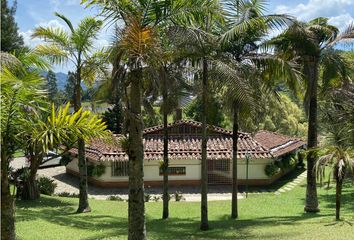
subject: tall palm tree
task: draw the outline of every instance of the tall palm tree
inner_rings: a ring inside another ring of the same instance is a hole
[[[92,17],[87,17],[80,21],[76,29],[69,19],[59,13],[55,13],[55,15],[65,22],[70,31],[66,31],[62,28],[42,27],[37,27],[34,31],[32,37],[38,37],[44,40],[47,44],[40,45],[36,47],[36,52],[41,55],[47,57],[52,63],[61,64],[65,64],[69,62],[73,63],[76,69],[75,70],[76,79],[74,91],[74,102],[73,102],[75,113],[81,108],[81,84],[82,80],[91,85],[99,75],[106,71],[106,59],[107,55],[104,50],[92,51],[93,45],[93,41],[97,38],[103,22]],[[78,161],[80,177],[79,192],[79,205],[77,211],[79,213],[91,211],[88,200],[87,185],[87,164],[85,154],[85,143],[83,139],[78,139]]]
[[[292,64],[284,61],[270,54],[261,52],[259,44],[269,31],[285,25],[291,22],[292,18],[286,15],[265,15],[266,7],[266,2],[257,0],[251,1],[224,1],[224,7],[226,14],[226,27],[222,30],[220,38],[222,49],[221,55],[225,58],[230,58],[229,65],[233,70],[235,75],[249,86],[248,98],[240,101],[239,97],[234,95],[234,86],[236,83],[232,81],[226,81],[226,83],[222,88],[227,104],[233,116],[233,132],[232,185],[232,203],[231,218],[238,218],[237,197],[237,160],[238,122],[240,110],[244,110],[244,113],[250,113],[250,108],[258,100],[252,100],[252,98],[259,98],[265,91],[269,98],[269,93],[272,93],[272,82],[277,79],[284,78],[293,84],[296,79],[296,73],[292,71]],[[221,78],[221,83],[225,83]],[[269,77],[266,80],[265,76]]]
[[[323,86],[325,86],[329,80],[336,76],[340,76],[341,79],[347,79],[348,73],[345,69],[346,67],[342,58],[336,51],[331,51],[331,47],[344,40],[353,39],[354,35],[354,24],[350,24],[346,30],[342,33],[334,26],[330,25],[327,18],[316,18],[306,23],[302,22],[297,22],[292,25],[280,35],[271,41],[276,46],[277,52],[286,58],[291,58],[298,57],[301,64],[305,82],[306,83],[305,106],[307,110],[309,123],[308,127],[307,146],[309,150],[317,148],[317,129],[318,125],[317,116],[317,92],[320,66],[323,66],[322,77]],[[316,177],[313,171],[317,158],[316,151],[311,151],[307,157],[307,178],[306,201],[304,210],[307,212],[319,212],[316,183]]]
[[[111,21],[120,21],[123,26],[121,33],[121,39],[115,56],[119,57],[117,62],[124,62],[124,66],[128,71],[129,95],[128,116],[129,142],[127,151],[129,158],[129,201],[128,214],[129,218],[128,239],[146,239],[145,220],[144,194],[143,177],[143,152],[142,133],[143,125],[141,115],[141,102],[142,92],[141,88],[143,79],[143,69],[147,67],[152,67],[158,69],[161,63],[159,58],[161,54],[159,36],[160,27],[169,22],[189,21],[191,14],[196,11],[200,14],[203,8],[208,8],[208,1],[203,0],[191,1],[182,0],[178,1],[170,1],[146,0],[129,2],[123,1],[86,0],[82,2],[88,6],[97,5],[102,9],[102,13]]]

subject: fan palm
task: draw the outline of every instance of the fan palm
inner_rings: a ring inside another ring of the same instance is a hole
[[[76,112],[81,108],[81,84],[82,80],[91,85],[95,79],[103,74],[106,70],[106,66],[107,54],[104,50],[92,51],[93,45],[93,41],[97,38],[103,22],[92,17],[87,17],[80,21],[76,29],[69,19],[59,13],[55,13],[55,15],[65,22],[70,31],[66,31],[62,28],[42,27],[37,27],[34,31],[32,37],[38,37],[43,39],[47,44],[37,46],[35,50],[39,54],[48,58],[52,63],[59,64],[64,64],[70,62],[75,65],[75,73],[76,79],[74,91],[73,105]],[[78,213],[90,211],[88,200],[87,187],[87,165],[85,155],[85,144],[82,138],[78,140],[78,162],[80,175],[79,196],[79,206],[77,210]]]
[[[40,80],[39,73],[33,70],[43,66],[42,70],[47,69],[48,65],[40,58],[31,51],[23,51],[20,55],[15,56],[11,54],[1,52],[1,57],[2,61],[1,66],[1,115],[1,235],[2,239],[15,239],[14,208],[14,202],[10,192],[9,181],[8,177],[9,173],[9,163],[12,159],[15,152],[21,147],[22,139],[19,134],[22,129],[20,123],[22,119],[28,119],[24,112],[24,108],[29,108],[36,107],[37,102],[43,102],[44,98],[43,92],[40,88]]]
[[[308,128],[307,145],[308,149],[316,149],[317,145],[317,92],[320,66],[323,66],[322,77],[322,85],[326,87],[326,82],[337,76],[345,80],[348,76],[344,59],[335,51],[330,50],[336,44],[342,41],[349,40],[354,38],[354,24],[350,24],[346,30],[342,33],[334,26],[330,25],[327,18],[316,18],[306,23],[300,22],[296,22],[280,35],[271,41],[275,46],[277,52],[285,58],[292,58],[297,57],[302,66],[306,88],[305,100],[309,123]],[[317,158],[315,150],[307,155],[307,184],[305,210],[307,212],[319,212],[316,184],[316,177],[313,173],[313,169]]]
[[[319,149],[318,153],[320,156],[317,162],[316,161],[315,170],[321,183],[325,174],[325,169],[329,166],[331,171],[328,174],[328,186],[330,183],[331,173],[336,182],[336,220],[340,220],[341,196],[343,184],[345,177],[347,172],[353,172],[354,168],[354,150],[352,146],[345,143],[349,143],[341,136],[347,136],[348,131],[344,128],[337,128],[334,132],[332,127],[332,132],[329,137],[330,143],[323,147]]]

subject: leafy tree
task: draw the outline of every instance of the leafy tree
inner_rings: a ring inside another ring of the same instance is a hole
[[[65,97],[67,101],[71,101],[72,102],[74,98],[75,83],[76,81],[75,74],[69,70],[67,80],[64,89]]]
[[[123,110],[121,104],[120,96],[118,95],[117,95],[114,104],[113,102],[113,107],[104,112],[102,116],[103,121],[107,124],[107,128],[111,131],[117,134],[118,134],[122,133],[123,123],[123,119],[124,115],[123,114]]]
[[[57,81],[56,76],[54,72],[50,70],[50,72],[49,70],[46,77],[47,83],[47,87],[49,100],[52,102],[56,102],[57,92],[58,94]]]
[[[61,64],[72,62],[75,66],[75,80],[73,105],[76,112],[81,108],[81,84],[82,80],[90,85],[95,81],[97,77],[105,75],[106,67],[107,54],[105,50],[92,51],[93,41],[97,38],[103,22],[92,17],[87,17],[80,21],[76,29],[74,28],[70,20],[63,15],[56,13],[54,14],[65,22],[70,31],[68,32],[61,28],[43,27],[38,27],[34,30],[33,37],[38,37],[44,40],[47,44],[40,45],[36,47],[36,52],[41,55],[47,57],[52,63]],[[83,139],[78,139],[78,152],[80,179],[79,206],[77,210],[78,213],[91,211],[88,201],[87,184],[87,164],[85,154],[85,143]]]
[[[333,51],[332,47],[343,40],[352,39],[354,35],[354,24],[349,25],[347,29],[342,33],[334,26],[328,24],[328,19],[320,17],[307,22],[297,22],[292,25],[283,33],[271,41],[275,46],[277,52],[285,58],[298,58],[299,65],[301,64],[304,77],[304,81],[306,86],[305,101],[306,112],[308,113],[308,123],[307,146],[309,150],[317,148],[317,128],[318,124],[317,117],[317,111],[318,81],[321,75],[322,81],[322,86],[327,87],[332,79],[337,78],[344,80],[348,78],[347,64],[337,51]],[[316,150],[307,155],[307,183],[305,212],[319,212],[316,184],[316,177],[313,172],[317,158]],[[320,75],[320,65],[323,69]]]
[[[240,122],[240,129],[247,132],[255,132],[260,129],[271,131],[275,131],[285,135],[294,136],[305,138],[307,133],[307,128],[308,126],[304,111],[299,107],[297,103],[293,102],[289,96],[285,92],[280,92],[278,97],[265,97],[260,101],[257,102],[258,108],[254,109],[251,114],[256,117],[251,118],[247,118]]]
[[[18,27],[14,17],[16,11],[17,1],[15,0],[13,3],[12,7],[7,6],[9,5],[7,0],[2,0],[1,3],[1,51],[7,52],[11,52],[15,50],[18,50],[22,48],[24,44],[22,36],[18,34]]]
[[[101,136],[105,127],[97,118],[92,116],[89,112],[82,113],[82,109],[81,111],[72,115],[68,114],[69,104],[64,109],[60,109],[57,114],[53,105],[51,115],[46,111],[47,103],[43,89],[45,85],[44,79],[40,76],[40,70],[48,70],[49,65],[30,51],[16,57],[10,54],[1,53],[2,62],[1,69],[1,107],[2,111],[1,118],[1,215],[1,233],[2,239],[15,239],[14,210],[14,202],[10,192],[9,179],[9,164],[16,150],[26,150],[30,153],[31,169],[30,180],[26,182],[26,186],[30,192],[28,196],[32,199],[40,195],[36,191],[36,183],[34,179],[36,171],[48,149],[56,147],[59,145],[74,141],[79,137],[87,139],[91,137]]]
[[[223,108],[221,99],[216,97],[215,94],[211,93],[208,96],[208,110],[206,114],[206,120],[207,124],[215,125],[224,127],[224,122],[225,120]],[[190,118],[196,121],[201,121],[202,115],[202,103],[200,97],[196,97],[186,108],[185,111],[186,117]]]
[[[325,174],[325,170],[328,166],[332,169],[328,174],[328,185],[330,184],[331,176],[332,175],[336,182],[336,220],[340,220],[341,196],[343,184],[347,172],[353,172],[354,168],[354,149],[352,144],[348,145],[349,141],[346,140],[347,138],[348,129],[344,128],[332,127],[331,132],[327,137],[327,144],[324,146],[319,148],[318,153],[320,156],[315,166],[316,171],[321,183]]]

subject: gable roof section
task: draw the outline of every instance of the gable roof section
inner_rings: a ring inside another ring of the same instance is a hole
[[[271,154],[275,157],[278,157],[284,154],[292,151],[298,148],[302,147],[306,145],[307,144],[300,139],[291,137],[277,133],[264,130],[260,130],[262,131],[258,131],[254,136],[254,139],[263,146],[269,150]]]

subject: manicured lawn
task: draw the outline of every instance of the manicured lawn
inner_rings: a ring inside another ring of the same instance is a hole
[[[147,212],[147,229],[149,239],[251,239],[314,239],[318,240],[335,239],[353,239],[354,233],[354,184],[348,182],[344,185],[343,194],[342,222],[334,222],[335,206],[334,185],[330,190],[319,189],[321,212],[317,214],[304,214],[303,208],[305,185],[298,186],[291,191],[277,196],[273,194],[251,194],[248,199],[240,199],[239,219],[235,220],[229,219],[230,201],[219,201],[209,202],[209,215],[211,230],[206,232],[199,231],[199,216],[200,212],[199,203],[181,202],[171,202],[171,218],[167,220],[160,220],[162,203],[150,202],[146,204]],[[90,200],[93,212],[86,214],[74,214],[79,199],[68,198],[50,197],[43,196],[40,201],[30,202],[17,202],[17,214],[16,230],[20,239],[31,239],[35,240],[46,239],[127,239],[127,203],[114,201]]]

